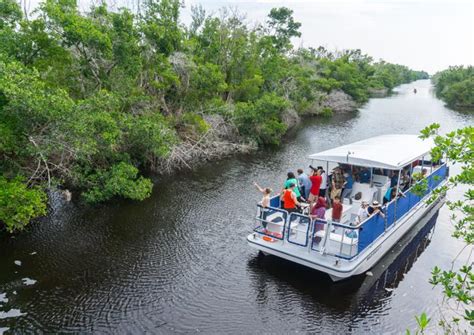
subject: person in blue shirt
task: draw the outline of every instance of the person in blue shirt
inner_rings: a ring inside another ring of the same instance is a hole
[[[392,188],[397,186],[398,182],[398,173],[397,171],[393,171],[391,172],[390,183],[390,187],[392,187]]]
[[[345,181],[343,185],[342,199],[347,198],[349,198],[351,204],[352,204],[352,200],[351,196],[353,185],[353,177],[351,172],[350,171],[348,172],[344,172],[344,177]]]
[[[303,169],[298,169],[297,171],[298,177],[297,177],[299,185],[301,192],[305,199],[309,199],[309,195],[312,184],[307,174],[304,173]]]
[[[363,167],[361,171],[359,173],[359,177],[360,183],[370,183],[371,175],[371,173],[369,169],[365,167]]]

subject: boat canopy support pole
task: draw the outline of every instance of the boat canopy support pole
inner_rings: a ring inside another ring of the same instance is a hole
[[[398,195],[400,191],[399,189],[400,183],[401,173],[402,169],[399,169],[398,172],[398,177],[396,189],[395,198],[396,199],[395,203],[394,216],[395,214],[394,224],[395,226],[397,215],[396,217],[397,211],[398,199]],[[387,215],[384,216],[387,217]]]

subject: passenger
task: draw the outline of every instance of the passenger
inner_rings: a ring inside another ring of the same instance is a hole
[[[287,180],[285,181],[284,188],[287,189],[288,189],[291,184],[298,185],[298,182],[293,172],[288,172],[287,176]],[[295,193],[297,198],[300,202],[304,200],[306,200],[301,197],[301,195],[300,191],[298,187],[295,187],[294,190]]]
[[[272,193],[272,189],[267,187],[268,188],[263,188],[259,186],[255,181],[254,183],[255,187],[263,194],[263,196],[259,204],[262,206],[260,218],[265,221],[269,212],[267,207],[270,207],[270,194]],[[262,220],[262,224],[264,228],[266,228],[267,222],[263,221]]]
[[[403,168],[400,181],[400,188],[404,193],[409,187],[410,179],[409,174],[409,170],[408,172],[405,168],[404,170]]]
[[[359,179],[360,183],[370,183],[371,175],[369,168],[363,167],[359,173]]]
[[[283,190],[282,191],[280,198],[283,203],[283,209],[284,209],[290,213],[295,212],[300,212],[299,208],[297,207],[301,206],[300,202],[297,199],[296,192],[295,194],[296,187],[296,183],[290,183],[288,188]]]
[[[342,214],[343,210],[343,206],[341,203],[341,199],[339,196],[335,196],[334,201],[333,199],[332,216],[332,221],[339,222],[341,221]]]
[[[422,176],[423,178],[427,177],[428,171],[426,168],[423,168],[422,171]]]
[[[301,190],[300,190],[305,199],[309,199],[309,195],[312,183],[311,182],[307,174],[306,175],[302,169],[298,169],[297,171],[298,177],[299,186]]]
[[[397,186],[398,182],[398,173],[396,171],[392,171],[391,173],[390,182],[390,187],[392,188],[396,186]]]
[[[263,188],[260,186],[255,182],[254,183],[254,184],[260,193],[264,194],[263,195],[262,199],[259,204],[264,208],[266,208],[270,207],[270,194],[272,193],[272,189],[267,187],[268,188]]]
[[[313,168],[315,167],[310,166],[313,172],[312,176],[309,177],[311,182],[311,187],[309,197],[309,202],[311,203],[316,202],[318,198],[320,193],[320,189],[322,181],[321,170],[317,169]]]
[[[328,182],[327,174],[325,170],[324,170],[322,166],[318,166],[317,169],[321,171],[321,174],[322,180],[319,192],[319,196],[326,198],[326,193]]]
[[[386,192],[383,198],[383,203],[384,205],[389,202],[393,199],[392,194],[392,193],[394,189],[393,187],[389,187]]]
[[[348,198],[351,204],[352,204],[352,199],[351,197],[353,185],[353,177],[351,172],[345,172],[344,175],[345,181],[343,186],[344,188],[342,192],[342,199],[347,198]]]
[[[311,211],[310,217],[313,219],[325,219],[326,205],[327,207],[326,201],[324,197],[318,197],[318,199],[316,203],[314,205]]]
[[[385,214],[382,209],[381,206],[378,201],[374,200],[372,204],[372,205],[367,208],[367,213],[368,211],[369,216],[376,215],[378,214],[384,218],[385,218]]]
[[[357,215],[356,224],[362,223],[364,221],[369,217],[368,208],[368,204],[366,201],[362,201]]]
[[[332,185],[330,197],[333,202],[336,196],[340,198],[343,186],[345,181],[340,168],[336,167],[333,171],[332,180]]]

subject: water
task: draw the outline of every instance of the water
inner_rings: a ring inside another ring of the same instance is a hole
[[[441,123],[443,132],[473,123],[474,116],[450,110],[432,95],[429,81],[420,81],[398,87],[396,94],[388,98],[373,99],[356,114],[337,116],[331,119],[311,119],[287,138],[283,147],[204,165],[194,171],[167,178],[157,184],[152,197],[143,202],[122,201],[94,208],[72,204],[56,205],[50,218],[13,237],[0,236],[0,332],[24,333],[32,330],[45,332],[170,333],[258,333],[318,332],[333,333],[399,333],[414,325],[414,315],[423,311],[436,316],[441,298],[439,291],[427,282],[433,265],[448,266],[462,244],[450,238],[449,211],[444,207],[421,223],[372,270],[374,275],[334,284],[324,274],[272,257],[259,257],[257,252],[246,245],[245,237],[253,228],[254,203],[261,197],[253,188],[252,180],[279,191],[287,171],[308,165],[307,154],[379,134],[394,133],[416,133],[431,122]],[[449,196],[459,199],[463,190],[454,190]],[[415,86],[419,94],[412,94]]]

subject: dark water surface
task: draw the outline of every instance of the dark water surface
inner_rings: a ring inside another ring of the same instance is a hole
[[[103,333],[270,333],[319,332],[339,334],[350,333],[399,333],[414,325],[414,315],[424,311],[434,316],[437,312],[441,294],[428,283],[431,269],[435,264],[447,267],[462,245],[450,237],[449,212],[445,206],[437,213],[432,213],[412,231],[372,270],[373,274],[334,284],[324,274],[272,257],[259,257],[257,252],[246,245],[245,237],[253,228],[254,203],[260,198],[252,185],[252,180],[279,190],[287,171],[308,165],[307,154],[379,134],[396,133],[415,133],[432,122],[441,123],[443,132],[473,123],[473,116],[450,110],[432,95],[429,80],[398,87],[397,93],[389,98],[373,99],[356,114],[309,120],[289,137],[281,148],[207,164],[192,172],[183,173],[158,183],[151,198],[139,203],[123,201],[91,209],[71,204],[57,205],[49,219],[14,237],[0,236],[0,333],[58,332]],[[459,198],[463,190],[455,190],[449,196]],[[411,93],[416,86],[418,94]]]

